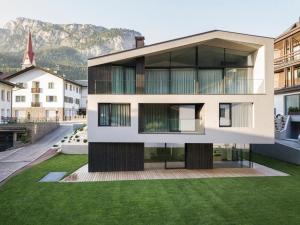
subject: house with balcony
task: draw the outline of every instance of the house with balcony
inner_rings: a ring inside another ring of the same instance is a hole
[[[79,110],[81,106],[81,95],[84,85],[75,81],[68,79],[63,75],[61,75],[56,71],[52,71],[49,69],[36,66],[35,55],[33,49],[31,33],[29,31],[28,35],[28,39],[23,59],[21,70],[13,74],[1,75],[2,79],[16,84],[19,88],[13,91],[12,98],[12,117],[19,121],[53,121],[70,120],[79,115]]]
[[[274,72],[275,104],[275,115],[283,115],[294,114],[300,112],[300,20],[292,25],[289,29],[276,38],[274,42]]]
[[[4,80],[17,84],[20,88],[12,92],[12,117],[15,117],[19,121],[59,121],[72,119],[78,115],[80,106],[82,85],[74,81],[70,80],[59,74],[53,71],[32,65],[13,74],[5,76]]]
[[[136,48],[88,59],[88,122],[89,158],[88,163],[90,172],[101,171],[120,171],[141,170],[155,168],[166,168],[209,169],[217,167],[251,167],[251,144],[269,144],[274,143],[273,99],[274,93],[273,58],[273,38],[216,30],[149,45],[144,45],[144,37],[136,37]]]

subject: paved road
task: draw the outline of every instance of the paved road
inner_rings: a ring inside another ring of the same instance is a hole
[[[0,152],[0,182],[1,182],[18,170],[22,168],[32,162],[38,158],[46,152],[55,144],[60,141],[63,137],[69,134],[73,131],[73,124],[62,124],[59,128],[45,136],[37,142],[33,144],[17,149],[8,151]]]

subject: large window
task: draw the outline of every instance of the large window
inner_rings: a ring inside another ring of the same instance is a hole
[[[234,45],[221,40],[216,43],[212,43],[218,46],[231,46],[236,49],[229,49],[221,47],[210,46],[211,42],[206,45],[202,45],[191,47],[186,47],[162,53],[156,54],[146,55],[144,59],[145,65],[142,60],[132,61],[128,62],[120,61],[113,65],[106,65],[96,70],[97,71],[94,89],[96,93],[111,94],[136,94],[136,85],[138,85],[138,94],[237,94],[252,94],[256,90],[253,86],[263,86],[263,80],[253,80],[253,67],[254,55],[248,47],[246,52],[237,50],[238,44]]]
[[[253,114],[253,103],[220,103],[219,108],[219,126],[222,127],[251,127],[253,126],[252,122]]]
[[[204,133],[204,110],[202,110],[204,104],[195,104],[191,105],[187,104],[139,104],[139,131],[142,132],[152,133],[171,132],[191,132]]]
[[[134,68],[124,67],[112,67],[112,93],[115,94],[134,94],[135,92],[135,70]]]
[[[291,112],[289,111],[298,110],[300,109],[300,94],[295,94],[293,95],[286,95],[285,98],[285,114],[289,114]]]
[[[130,109],[130,104],[117,104],[99,103],[98,106],[98,126],[120,126],[118,127],[126,126],[130,126],[131,122]]]

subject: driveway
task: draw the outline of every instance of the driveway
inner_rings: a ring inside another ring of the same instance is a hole
[[[8,151],[0,152],[0,182],[1,182],[18,170],[29,164],[37,159],[49,150],[52,146],[58,142],[65,136],[73,132],[73,124],[61,124],[61,126],[52,132],[48,134],[41,139],[35,143],[18,149]]]

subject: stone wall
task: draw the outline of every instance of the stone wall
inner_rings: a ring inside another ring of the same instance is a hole
[[[42,123],[29,123],[25,125],[29,132],[31,143],[33,143],[35,142],[47,134],[51,132],[59,127],[59,123],[51,122],[46,122]]]

